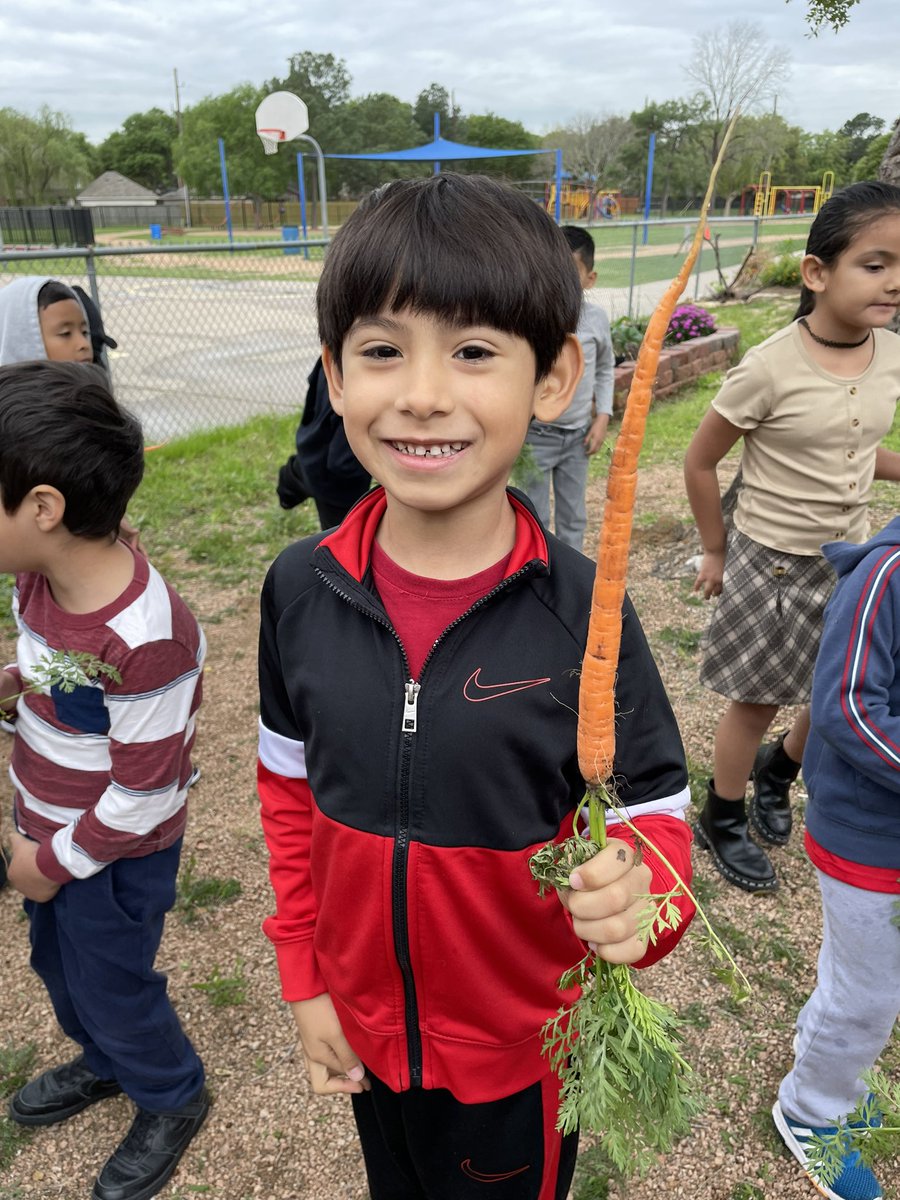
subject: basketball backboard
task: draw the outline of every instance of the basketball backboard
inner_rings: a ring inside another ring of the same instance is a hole
[[[280,142],[290,140],[305,134],[309,126],[308,109],[304,101],[294,94],[286,91],[276,91],[263,98],[256,110],[256,126],[266,154],[275,153]]]

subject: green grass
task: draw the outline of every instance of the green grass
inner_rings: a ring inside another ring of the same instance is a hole
[[[198,876],[195,871],[196,861],[192,854],[188,861],[182,868],[179,875],[176,901],[174,909],[185,923],[193,923],[200,914],[230,902],[238,897],[242,890],[240,882],[234,878]]]
[[[142,532],[143,539],[157,566],[174,582],[201,576],[208,582],[224,586],[247,583],[257,591],[269,563],[284,546],[318,528],[316,513],[310,502],[288,512],[281,510],[274,492],[278,469],[292,451],[297,417],[260,417],[244,425],[199,433],[164,446],[148,455],[145,478],[129,509],[129,517]]]
[[[216,964],[208,980],[191,984],[192,988],[205,994],[214,1008],[220,1008],[243,1005],[246,1001],[247,982],[243,968],[243,960],[238,958],[232,974],[224,974]]]
[[[606,222],[588,229],[595,242],[598,254],[602,254],[604,249],[631,247],[634,234],[631,225],[641,219],[641,213],[618,221]],[[652,246],[679,244],[683,238],[685,227],[690,226],[692,234],[698,213],[692,213],[680,218],[673,214],[669,219],[675,223],[662,224],[652,218],[649,223],[647,245]],[[781,240],[800,239],[805,241],[812,219],[808,217],[790,221],[761,221],[760,237],[764,239],[776,236]],[[710,226],[711,233],[720,235],[720,245],[730,240],[739,240],[749,246],[752,239],[752,219],[742,224],[720,223],[713,221]],[[638,228],[637,243],[639,248],[644,245],[643,230]]]
[[[660,641],[675,648],[682,657],[692,658],[696,655],[702,636],[702,631],[688,629],[681,627],[666,626],[659,631],[658,637]]]
[[[27,1082],[31,1078],[36,1056],[36,1047],[31,1043],[20,1046],[15,1046],[8,1042],[0,1048],[0,1100],[4,1101]],[[19,1149],[31,1135],[33,1131],[26,1129],[4,1118],[0,1123],[0,1172],[4,1171],[11,1163]]]

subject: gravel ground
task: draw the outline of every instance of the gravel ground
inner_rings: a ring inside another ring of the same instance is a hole
[[[294,1052],[292,1023],[280,999],[273,956],[258,927],[271,906],[254,788],[256,599],[252,588],[228,594],[195,583],[183,589],[209,634],[210,654],[197,757],[204,775],[194,791],[185,851],[196,876],[238,879],[242,891],[234,901],[185,920],[172,914],[159,959],[180,1012],[205,1061],[217,1102],[164,1196],[171,1200],[201,1195],[221,1200],[340,1200],[368,1196],[347,1102],[314,1098]],[[813,984],[820,916],[813,875],[796,835],[788,847],[772,853],[783,886],[775,896],[753,897],[726,886],[695,850],[696,879],[702,899],[755,986],[752,1000],[737,1010],[711,974],[699,940],[689,936],[673,956],[641,975],[642,987],[680,1010],[689,1056],[702,1081],[709,1105],[694,1130],[646,1179],[608,1193],[616,1200],[790,1200],[815,1194],[773,1132],[768,1114],[780,1078],[789,1065],[793,1018]],[[676,708],[690,761],[701,775],[711,756],[711,737],[723,703],[697,684],[696,642],[708,613],[692,596],[683,564],[695,551],[678,470],[648,468],[642,473],[630,586]],[[89,1196],[93,1177],[130,1123],[130,1104],[122,1097],[94,1107],[58,1127],[26,1135],[0,1184],[2,1200],[80,1200]],[[2,965],[0,1044],[35,1044],[37,1069],[71,1058],[72,1046],[58,1033],[42,988],[27,966],[25,927],[17,899],[7,890],[0,894]],[[588,1185],[591,1139],[584,1139],[584,1165],[573,1193],[582,1200],[598,1200],[605,1193]],[[900,1195],[900,1166],[894,1160],[879,1171],[887,1198]],[[596,536],[602,484],[591,490],[589,542]],[[213,1002],[231,982],[243,990],[243,1002],[218,1006]],[[883,507],[876,524],[891,516]]]

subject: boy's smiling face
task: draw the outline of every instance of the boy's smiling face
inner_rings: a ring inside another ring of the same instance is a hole
[[[510,470],[522,446],[531,416],[551,421],[567,407],[582,367],[577,339],[571,336],[547,377],[535,382],[535,355],[524,339],[488,326],[459,327],[407,309],[357,320],[343,342],[340,369],[326,348],[322,353],[333,405],[343,417],[346,434],[355,453],[394,502],[422,512],[443,513],[496,503],[506,486]]]
[[[74,298],[70,300],[61,300],[39,310],[39,321],[47,359],[52,361],[92,362],[92,349],[86,317],[78,302]]]

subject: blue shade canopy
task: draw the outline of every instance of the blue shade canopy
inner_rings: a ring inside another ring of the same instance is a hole
[[[341,159],[412,162],[432,162],[435,173],[439,173],[441,162],[474,159],[494,158],[540,154],[555,154],[556,197],[555,204],[555,218],[558,224],[561,218],[560,202],[562,169],[562,151],[558,149],[506,149],[479,147],[455,142],[442,137],[440,131],[440,113],[434,113],[434,138],[429,144],[396,151],[345,154],[335,153],[322,156],[326,158]]]
[[[325,158],[367,160],[429,162],[504,157],[555,153],[555,150],[539,149],[502,149],[473,146],[455,142],[438,136],[431,143],[402,150],[368,153],[342,154],[338,153],[326,154]]]

